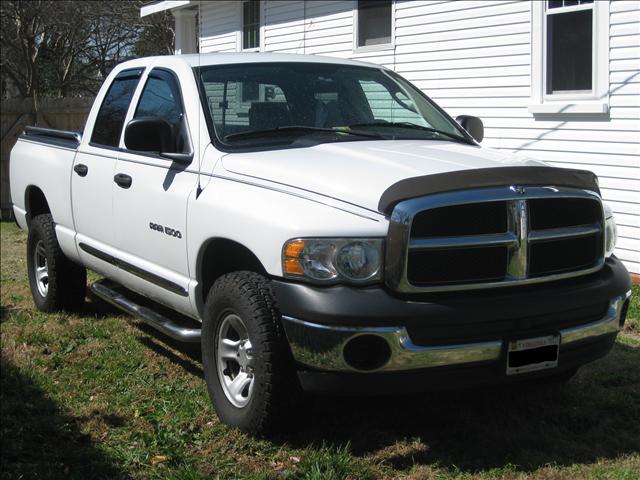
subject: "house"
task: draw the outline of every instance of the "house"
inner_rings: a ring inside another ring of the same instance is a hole
[[[176,15],[176,53],[242,51],[304,53],[356,59],[384,65],[407,78],[454,116],[468,114],[481,117],[485,126],[485,146],[503,150],[516,150],[558,166],[590,169],[599,176],[603,195],[615,212],[619,235],[617,253],[632,273],[640,274],[640,3],[634,0],[594,1],[583,0],[513,1],[422,1],[414,0],[296,1],[249,0],[245,1],[159,1],[141,7],[142,16],[169,9]]]

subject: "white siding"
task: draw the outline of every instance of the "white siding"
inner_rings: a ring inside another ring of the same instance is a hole
[[[527,109],[531,99],[531,2],[524,1],[395,1],[395,47],[367,52],[354,51],[353,1],[263,1],[263,51],[271,51],[328,55],[374,62],[396,70],[426,92],[453,116],[464,113],[481,117],[485,125],[485,146],[505,150],[518,150],[555,165],[593,170],[599,177],[603,195],[615,212],[619,230],[618,255],[632,272],[640,273],[640,1],[612,0],[610,10],[610,114],[607,118],[582,116],[534,117]],[[241,22],[240,10],[235,2],[203,2],[201,52],[235,51]]]
[[[241,24],[240,9],[238,3],[234,1],[201,2],[200,19],[200,52],[236,52],[238,45],[238,33],[241,28]]]
[[[264,30],[265,34],[264,43],[264,47],[265,51],[286,53],[304,53],[305,18],[305,3],[300,0],[296,1],[272,1],[267,3],[264,10]]]

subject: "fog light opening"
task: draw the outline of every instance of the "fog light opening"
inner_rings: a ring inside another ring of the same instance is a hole
[[[343,357],[346,364],[354,369],[362,371],[370,371],[378,369],[384,366],[389,360],[391,356],[391,349],[387,341],[378,335],[367,334],[354,337],[347,342],[343,349]]]

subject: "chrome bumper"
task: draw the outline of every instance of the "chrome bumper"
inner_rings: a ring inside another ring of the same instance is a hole
[[[374,371],[402,371],[432,367],[494,361],[501,356],[503,340],[499,339],[485,342],[437,346],[415,346],[404,327],[369,328],[365,327],[334,327],[317,324],[290,317],[282,316],[284,327],[295,360],[304,365],[318,369],[330,371],[359,371],[346,363],[343,354],[344,347],[349,340],[362,335],[375,335],[385,339],[391,350],[390,358],[384,365]],[[606,315],[600,320],[570,328],[560,330],[561,345],[571,344],[603,335],[618,332],[620,328],[620,316],[624,302],[632,295],[630,291],[625,295],[611,299]]]

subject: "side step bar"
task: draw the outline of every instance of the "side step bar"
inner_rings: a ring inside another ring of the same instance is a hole
[[[187,328],[180,325],[173,320],[155,311],[150,308],[139,304],[128,298],[118,290],[120,286],[107,280],[100,280],[90,284],[90,289],[97,297],[126,312],[141,319],[145,323],[172,338],[179,341],[194,343],[200,342],[201,334],[201,329],[195,328]]]

